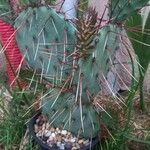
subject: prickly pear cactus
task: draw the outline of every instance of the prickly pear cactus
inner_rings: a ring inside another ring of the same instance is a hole
[[[0,19],[1,19],[7,22],[8,23],[12,24],[13,23],[12,18],[12,11],[8,2],[8,0],[0,0]]]
[[[106,76],[115,59],[115,54],[119,46],[119,36],[123,28],[117,24],[123,21],[138,8],[143,6],[147,1],[142,1],[137,0],[131,1],[119,0],[111,1],[110,9],[110,22],[101,28],[98,28],[97,23],[97,14],[94,9],[89,9],[82,18],[79,18],[76,23],[76,40],[75,37],[75,28],[59,14],[49,7],[29,8],[20,14],[16,21],[15,26],[18,30],[17,35],[17,42],[29,65],[38,72],[39,72],[41,76],[47,79],[52,83],[54,88],[48,90],[43,97],[42,111],[48,118],[50,123],[57,127],[67,129],[76,135],[88,138],[95,137],[100,129],[99,116],[92,103],[96,94],[102,89],[102,83],[107,84]]]
[[[94,137],[96,136],[100,129],[99,116],[94,107],[92,103],[96,94],[101,90],[101,79],[105,76],[108,71],[109,67],[110,59],[114,59],[114,54],[118,45],[117,39],[118,40],[116,32],[119,32],[119,29],[114,25],[109,24],[99,31],[96,24],[97,22],[97,14],[95,10],[89,9],[82,19],[80,18],[77,22],[77,41],[74,55],[75,57],[75,61],[72,73],[66,82],[65,82],[67,86],[62,86],[62,88],[58,90],[52,88],[49,92],[48,98],[46,97],[44,98],[42,108],[44,114],[48,116],[49,120],[54,126],[62,128],[69,130],[76,135],[87,138]],[[69,82],[69,89],[67,82]],[[109,45],[105,44],[109,42]]]
[[[62,81],[65,76],[69,74],[69,70],[67,65],[65,65],[70,58],[68,57],[73,51],[74,44],[75,40],[75,30],[74,26],[69,23],[69,21],[66,21],[64,17],[61,15],[56,13],[54,9],[53,9],[49,7],[42,6],[44,7],[35,8],[31,8],[31,7],[21,13],[17,19],[15,23],[15,26],[18,31],[16,37],[18,45],[25,58],[29,65],[39,73],[41,73],[41,77],[43,77],[54,83],[54,82],[58,85]]]

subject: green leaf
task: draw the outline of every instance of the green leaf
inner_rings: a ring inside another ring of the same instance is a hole
[[[143,83],[146,72],[147,71],[150,60],[150,29],[149,31],[150,23],[150,16],[148,16],[147,20],[144,25],[145,28],[143,28],[142,18],[141,15],[136,14],[132,17],[126,22],[128,34],[131,42],[133,46],[134,50],[138,57],[140,65],[139,67],[140,79],[139,77],[140,99],[140,105],[142,110],[144,110],[145,109],[143,89]]]
[[[150,16],[148,19],[145,26],[145,28],[142,32],[142,20],[141,15],[138,15],[136,14],[132,17],[126,22],[128,34],[131,42],[133,46],[134,50],[138,57],[140,63],[143,68],[142,70],[144,70],[141,72],[145,73],[148,67],[148,65],[150,61],[150,29],[149,31],[150,23]]]
[[[145,5],[146,5],[149,0],[111,0],[110,5],[110,19],[111,19],[115,22],[121,22],[127,19],[128,17],[133,15],[135,11],[139,9],[140,8],[141,8]]]

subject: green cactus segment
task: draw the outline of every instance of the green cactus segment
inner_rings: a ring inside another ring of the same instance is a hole
[[[96,48],[95,54],[97,57],[97,63],[100,69],[100,72],[104,74],[105,77],[108,72],[109,68],[112,64],[110,63],[113,62],[115,58],[115,54],[116,52],[119,48],[119,36],[121,32],[121,28],[117,25],[111,24],[107,24],[109,25],[104,26],[100,31],[99,41]]]
[[[8,2],[8,0],[0,0],[0,19],[1,19],[11,24],[13,24],[12,17],[12,11]]]
[[[43,108],[42,106],[43,114],[49,117],[49,122],[53,124],[54,127],[59,127],[59,128],[68,130],[74,134],[74,135],[86,138],[95,137],[99,131],[100,128],[99,117],[96,111],[90,103],[82,104],[82,108],[81,109],[80,104],[75,102],[75,95],[72,94],[68,92],[69,93],[61,93],[60,95],[60,91],[55,89],[52,89],[51,93],[48,97],[44,99]],[[52,98],[47,98],[50,97]]]
[[[121,22],[123,21],[135,13],[136,10],[140,9],[145,5],[147,4],[149,0],[111,0],[110,3],[110,18],[111,20],[112,18],[113,22]]]
[[[77,82],[78,84],[75,86],[77,87],[75,92],[79,94],[80,94],[80,91],[82,91],[82,99],[84,101],[91,101],[94,96],[101,90],[101,83],[105,81],[107,78],[106,76],[110,68],[109,67],[111,66],[115,59],[115,54],[116,52],[119,48],[119,44],[118,40],[119,40],[118,36],[121,31],[119,30],[121,30],[118,26],[110,24],[106,25],[108,26],[103,27],[100,31],[100,35],[96,38],[95,39],[95,51],[92,52],[92,54],[90,50],[88,56],[84,58],[81,58],[78,62],[78,70],[75,76],[74,77],[74,86]]]
[[[51,8],[42,6],[44,7],[34,8],[29,8],[25,11],[22,12],[16,20],[15,25],[15,26],[18,30],[16,37],[18,45],[21,51],[25,56],[25,58],[29,65],[30,66],[39,72],[42,73],[42,76],[52,81],[54,80],[54,77],[59,80],[62,76],[64,77],[66,73],[67,75],[69,70],[67,65],[65,65],[69,59],[66,55],[70,55],[73,52],[75,36],[75,29],[73,25],[68,21],[65,20],[63,16],[55,12],[56,11]],[[67,66],[67,68],[64,67]]]

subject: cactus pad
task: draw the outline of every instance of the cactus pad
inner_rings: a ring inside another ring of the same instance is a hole
[[[67,58],[67,55],[70,55],[73,51],[75,36],[75,29],[73,25],[68,21],[66,21],[64,17],[60,14],[57,14],[54,9],[53,9],[49,7],[42,6],[44,7],[34,8],[29,8],[21,13],[16,20],[15,25],[15,26],[18,30],[16,37],[18,45],[21,51],[25,56],[25,58],[29,65],[44,77],[50,81],[54,82],[54,76],[57,81],[58,81],[57,84],[61,81],[62,77],[66,77],[64,76],[70,72],[65,67],[67,63],[68,60],[69,62],[69,58]]]
[[[96,111],[90,103],[82,103],[82,106],[78,103],[75,102],[75,96],[68,92],[69,93],[61,93],[61,91],[54,89],[52,89],[51,93],[48,97],[44,99],[43,108],[42,106],[43,114],[44,114],[49,117],[49,122],[53,124],[56,128],[57,127],[68,130],[77,136],[78,135],[85,138],[94,137],[96,136],[99,130],[100,125],[99,122],[99,117]]]

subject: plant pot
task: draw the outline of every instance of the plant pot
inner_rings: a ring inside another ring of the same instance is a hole
[[[35,132],[34,131],[34,126],[38,117],[41,115],[41,112],[39,112],[33,117],[32,118],[29,122],[28,126],[29,128],[29,132],[33,138],[34,141],[39,145],[42,150],[60,150],[58,147],[54,148],[53,146],[52,148],[45,143],[39,138],[37,137]],[[81,148],[79,149],[81,150],[87,150],[92,149],[97,143],[98,145],[99,140],[98,136],[94,138],[93,137],[91,144],[87,145],[89,146],[85,146]],[[68,150],[70,149],[65,149]]]

